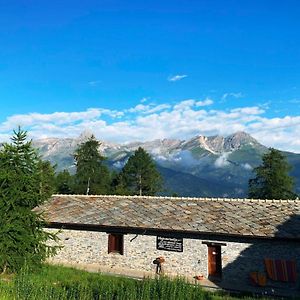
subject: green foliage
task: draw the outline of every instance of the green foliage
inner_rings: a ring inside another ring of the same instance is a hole
[[[154,195],[158,192],[162,190],[162,178],[159,172],[158,172],[155,164],[151,157],[143,148],[139,147],[135,152],[128,160],[126,164],[122,170],[120,174],[118,183],[117,188],[118,189],[125,193],[126,192],[133,195]]]
[[[10,282],[0,282],[0,300],[11,300],[71,300],[75,299],[80,300],[153,300],[157,299],[164,300],[220,300],[225,299],[229,300],[238,299],[258,299],[235,293],[233,298],[227,292],[217,292],[205,291],[198,285],[190,284],[183,279],[177,278],[172,280],[164,277],[153,279],[148,279],[138,280],[117,276],[111,276],[102,274],[90,273],[70,268],[46,265],[36,272],[23,272],[19,274]]]
[[[33,266],[39,265],[43,261],[50,255],[55,253],[56,248],[47,246],[45,241],[57,239],[55,235],[47,233],[43,230],[44,221],[41,215],[34,212],[32,209],[47,200],[52,194],[52,176],[54,172],[50,164],[46,162],[42,162],[33,148],[30,142],[26,142],[27,133],[23,131],[19,127],[18,131],[14,131],[11,144],[5,144],[0,152],[0,259],[0,272],[13,272],[18,271],[26,264]]]
[[[261,165],[254,169],[256,176],[249,180],[249,197],[259,199],[294,199],[297,195],[293,192],[294,184],[293,178],[289,174],[291,167],[288,163],[286,159],[281,152],[275,149],[270,148],[268,153],[264,154],[262,160],[262,165]]]
[[[41,173],[40,192],[42,194],[51,195],[54,193],[55,189],[55,170],[54,168],[49,161],[43,161],[39,159],[38,164],[38,169],[39,169]]]
[[[70,174],[68,170],[63,170],[63,171],[58,173],[55,178],[55,192],[59,194],[72,194],[74,193],[73,188],[74,190],[74,177]]]
[[[110,174],[108,169],[103,163],[105,158],[101,156],[98,150],[100,144],[93,136],[85,142],[80,145],[76,150],[74,154],[77,169],[76,170],[74,191],[79,194],[105,194],[109,193],[110,187]]]
[[[129,195],[130,193],[129,189],[127,188],[125,180],[123,175],[122,172],[118,173],[117,173],[114,171],[113,170],[111,177],[112,175],[111,185],[111,189],[113,194],[118,195]]]

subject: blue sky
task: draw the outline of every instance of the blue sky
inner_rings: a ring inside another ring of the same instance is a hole
[[[300,153],[300,1],[259,0],[229,1],[167,1],[100,1],[42,1],[0,0],[0,139],[7,139],[13,128],[20,124],[30,131],[34,138],[54,136],[75,136],[85,129],[93,130],[98,138],[120,142],[168,137],[185,139],[197,134],[229,134],[237,130],[247,131],[266,145]]]

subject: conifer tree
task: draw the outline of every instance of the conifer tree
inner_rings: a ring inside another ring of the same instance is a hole
[[[55,192],[59,194],[73,194],[74,178],[69,172],[68,170],[63,170],[63,171],[58,173],[55,178]]]
[[[76,163],[75,185],[74,188],[75,192],[79,194],[105,194],[109,193],[110,187],[110,176],[108,168],[102,162],[106,159],[100,154],[98,150],[100,144],[93,135],[85,142],[80,145],[75,152],[74,156]]]
[[[126,185],[125,179],[123,174],[122,172],[118,173],[113,172],[112,175],[111,185],[112,193],[116,195],[130,195],[130,192]]]
[[[291,167],[282,153],[276,149],[270,148],[268,153],[264,154],[262,160],[262,164],[254,169],[256,176],[249,180],[249,197],[257,199],[293,199],[297,197],[293,190],[294,188],[294,183],[293,179],[289,174]]]
[[[51,195],[55,192],[55,167],[53,167],[49,161],[47,161],[39,160],[38,165],[38,167],[41,173],[41,178],[40,189],[41,193],[45,193]]]
[[[154,195],[162,189],[162,178],[160,174],[157,170],[156,166],[150,155],[140,146],[128,160],[123,169],[120,175],[122,180],[121,183],[122,191],[124,191],[124,184],[131,195]]]
[[[49,256],[55,253],[56,247],[48,246],[46,242],[50,240],[56,240],[56,236],[43,230],[43,227],[45,223],[41,215],[34,212],[33,208],[45,202],[51,195],[51,191],[50,182],[45,179],[43,169],[46,165],[42,163],[31,143],[26,141],[27,133],[19,129],[13,133],[12,143],[5,143],[0,152],[0,256],[0,272],[18,272],[26,263],[29,267],[38,265]]]

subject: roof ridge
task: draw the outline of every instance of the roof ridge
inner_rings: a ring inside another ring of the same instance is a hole
[[[231,202],[253,202],[274,203],[293,203],[300,202],[299,200],[293,199],[277,199],[279,200],[273,199],[261,199],[239,198],[233,198],[211,197],[183,197],[161,196],[150,196],[128,195],[94,195],[74,194],[54,194],[51,196],[68,197],[86,197],[91,198],[96,197],[119,198],[130,198],[130,199],[134,198],[159,199],[180,200],[203,201],[203,200],[208,201]]]

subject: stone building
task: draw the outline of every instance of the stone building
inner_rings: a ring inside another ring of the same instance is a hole
[[[159,270],[156,259],[160,257],[164,261],[161,265],[164,273],[168,275],[177,275],[192,278],[196,276],[202,283],[230,289],[250,290],[254,287],[253,277],[250,281],[250,274],[266,274],[275,273],[260,288],[262,292],[280,292],[288,291],[294,294],[299,293],[299,281],[296,276],[300,269],[300,201],[285,200],[222,199],[130,196],[94,196],[72,195],[54,195],[47,203],[37,210],[43,211],[48,222],[47,231],[62,229],[60,235],[60,243],[63,247],[51,262],[77,266],[85,266],[98,271],[140,276],[150,276]],[[266,260],[271,264],[267,269]]]

